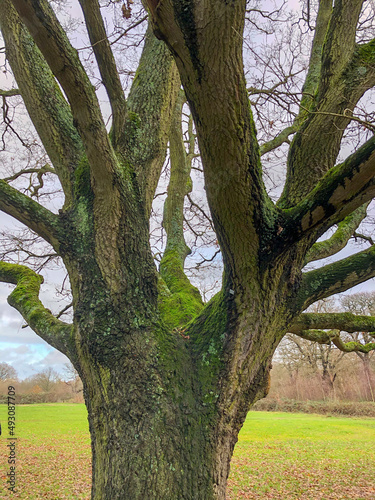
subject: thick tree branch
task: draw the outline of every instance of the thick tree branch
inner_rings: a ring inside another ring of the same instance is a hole
[[[319,8],[316,22],[314,38],[312,44],[308,70],[302,90],[302,95],[299,112],[295,118],[292,125],[286,128],[282,131],[273,139],[262,145],[260,149],[262,155],[281,146],[285,142],[289,143],[289,137],[298,131],[300,127],[307,115],[306,110],[310,109],[314,102],[314,96],[318,87],[321,68],[321,62],[322,50],[332,12],[332,0],[321,0],[319,3]]]
[[[58,174],[68,203],[70,202],[73,196],[73,175],[74,169],[83,151],[82,144],[76,129],[73,124],[73,119],[70,108],[45,60],[20,19],[18,14],[9,0],[4,0],[1,5],[0,14],[0,25],[6,46],[6,55],[18,84],[20,93],[35,127],[46,151]]]
[[[375,342],[373,343],[362,344],[358,342],[353,341],[345,342],[341,339],[339,330],[332,330],[328,331],[320,330],[302,330],[304,331],[293,332],[298,336],[307,340],[323,344],[329,345],[334,344],[340,351],[345,352],[357,352],[368,353],[371,351],[375,350]]]
[[[138,181],[145,200],[147,215],[151,214],[151,206],[166,156],[166,152],[172,115],[177,95],[181,85],[176,65],[170,52],[164,43],[157,39],[149,26],[146,35],[145,42],[140,61],[128,99],[128,110],[121,144],[137,174]]]
[[[54,249],[58,252],[60,245],[60,225],[58,216],[49,211],[38,203],[9,185],[4,180],[0,180],[0,210],[15,218],[40,236],[53,246]]]
[[[181,122],[182,108],[186,98],[184,92],[180,91],[173,114],[170,132],[170,154],[171,172],[167,198],[164,207],[163,225],[167,234],[167,245],[160,264],[160,274],[172,294],[171,298],[161,295],[162,302],[160,307],[167,322],[171,322],[170,326],[180,326],[185,324],[198,314],[203,307],[203,303],[198,289],[191,284],[184,271],[185,260],[190,251],[184,239],[184,198],[192,189],[190,174],[191,168],[191,158],[189,159],[185,149]],[[171,309],[173,309],[174,318],[172,318]]]
[[[344,218],[356,209],[371,199],[375,194],[375,137],[373,137],[342,163],[338,165],[325,175],[313,190],[295,207],[284,212],[290,217],[290,230],[300,235],[308,233],[314,229],[320,236],[327,229]]]
[[[39,299],[39,294],[40,286],[43,282],[43,278],[27,267],[15,264],[11,264],[0,261],[0,281],[17,285],[8,298],[8,303],[19,311],[29,326],[44,340],[52,346],[72,359],[75,357],[75,351],[73,339],[73,326],[65,323],[55,318],[49,310],[45,308]]]
[[[319,82],[317,92],[312,103],[301,103],[307,116],[294,138],[289,152],[288,163],[287,180],[279,204],[284,207],[290,207],[296,204],[313,189],[316,184],[335,163],[340,150],[342,138],[346,128],[350,122],[353,111],[359,100],[372,84],[373,78],[369,65],[358,65],[358,61],[363,59],[363,55],[359,56],[355,38],[356,29],[363,1],[357,0],[353,2],[341,1],[335,2],[321,54],[321,63],[319,67]],[[374,50],[370,45],[367,55]]]
[[[333,82],[332,75],[341,75],[348,65],[352,58],[355,50],[356,43],[356,32],[360,14],[364,0],[340,0],[335,1],[330,22],[328,28],[322,55],[322,69],[320,78],[318,100],[321,101],[332,86]]]
[[[294,320],[292,326],[288,328],[289,332],[297,334],[303,330],[308,330],[317,329],[321,330],[334,329],[350,333],[363,331],[364,332],[375,332],[375,316],[358,315],[347,312],[340,312],[338,313],[303,313]]]
[[[152,0],[148,3],[158,35],[166,41],[174,55],[195,122],[204,169],[206,193],[222,252],[224,265],[227,271],[226,278],[239,282],[254,282],[255,276],[252,271],[258,264],[261,227],[274,216],[274,207],[266,192],[262,178],[259,149],[253,119],[250,108],[243,67],[242,49],[245,8],[245,2],[224,4],[218,9],[216,4],[210,0],[203,4],[194,0],[185,6],[176,0],[164,0],[156,6]],[[225,286],[232,287],[227,282]]]
[[[356,210],[351,214],[346,217],[343,221],[339,223],[335,232],[330,238],[324,241],[315,243],[307,254],[305,261],[306,264],[310,262],[325,258],[334,255],[346,246],[350,238],[354,235],[355,231],[366,216],[367,212],[368,202],[366,204]]]
[[[13,0],[14,5],[46,60],[49,66],[61,85],[69,101],[77,129],[82,139],[95,181],[94,188],[101,196],[111,196],[113,185],[112,175],[117,171],[118,164],[111,145],[108,136],[94,89],[79,59],[77,51],[73,48],[47,0]]]
[[[113,119],[112,126],[112,142],[115,147],[122,132],[126,116],[126,102],[119,75],[117,71],[115,60],[110,45],[106,32],[98,0],[80,0],[80,4],[84,14],[88,32],[98,65],[102,80],[107,91],[111,106]]]
[[[332,0],[319,0],[319,6],[315,28],[315,32],[311,50],[308,71],[303,88],[303,96],[301,102],[301,107],[300,114],[305,115],[304,108],[309,108],[314,101],[313,97],[317,91],[321,72],[322,56],[323,47],[327,33],[327,31],[332,14]]]
[[[303,275],[301,286],[297,298],[297,302],[298,308],[303,310],[316,301],[347,290],[375,276],[375,246],[368,249],[336,262],[330,264],[318,269],[308,272]]]

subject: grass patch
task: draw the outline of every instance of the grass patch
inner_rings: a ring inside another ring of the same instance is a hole
[[[20,405],[16,407],[17,465],[17,487],[18,493],[10,495],[7,490],[6,475],[8,471],[6,440],[8,436],[6,424],[7,408],[4,404],[0,406],[0,420],[2,424],[0,471],[1,478],[0,489],[0,498],[18,498],[26,500],[40,500],[89,499],[91,486],[91,449],[87,418],[87,412],[85,406],[81,404],[42,404],[38,405]]]
[[[375,492],[373,472],[375,468],[375,424],[373,419],[341,418],[301,414],[259,412],[250,412],[242,431],[234,454],[228,488],[228,500],[246,499],[315,500],[348,500],[375,499]],[[40,405],[21,405],[17,407],[17,481],[18,493],[11,496],[7,493],[6,475],[8,471],[7,450],[6,405],[0,405],[0,419],[4,433],[0,439],[0,476],[0,498],[18,498],[26,500],[62,500],[66,499],[89,500],[91,473],[90,467],[91,453],[86,410],[83,404],[44,404]]]
[[[348,500],[375,499],[375,486],[373,472],[375,468],[375,428],[374,421],[370,419],[354,419],[301,414],[256,412],[250,412],[239,437],[232,462],[228,491],[228,499],[278,499],[282,500],[301,499]]]

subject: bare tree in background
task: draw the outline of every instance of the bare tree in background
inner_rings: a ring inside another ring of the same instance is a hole
[[[362,292],[345,296],[341,298],[341,305],[345,311],[354,314],[358,314],[371,316],[375,314],[375,292]],[[364,376],[367,384],[369,394],[374,402],[375,400],[375,396],[374,373],[371,365],[374,359],[374,351],[364,352],[358,352],[357,350],[356,354],[362,363]],[[363,332],[352,332],[348,334],[350,341],[366,343],[371,342],[371,335],[365,331]]]
[[[16,369],[8,363],[4,362],[0,363],[0,381],[13,380],[17,380],[18,377]]]
[[[312,375],[317,375],[320,377],[322,390],[324,397],[335,397],[334,385],[337,374],[337,370],[342,360],[345,353],[337,348],[333,343],[325,344],[309,341],[291,334],[287,334],[282,341],[278,349],[278,354],[281,359],[282,364],[287,368],[292,377],[297,377],[303,368]],[[309,313],[332,313],[335,309],[335,302],[331,299],[327,299],[316,303],[309,308]]]

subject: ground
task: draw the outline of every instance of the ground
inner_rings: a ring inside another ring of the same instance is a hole
[[[374,419],[343,418],[315,415],[263,412],[250,412],[240,435],[233,458],[228,486],[228,500],[247,499],[310,500],[366,500],[375,498],[375,483],[372,473],[375,468],[375,432]],[[18,493],[11,497],[26,500],[63,500],[68,499],[89,500],[90,488],[90,440],[84,405],[50,404],[17,406],[17,479]],[[1,469],[0,498],[6,498],[7,450],[6,405],[0,405],[0,416],[3,432],[1,439]]]

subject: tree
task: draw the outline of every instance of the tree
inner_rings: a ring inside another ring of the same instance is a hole
[[[1,363],[0,364],[0,379],[1,381],[5,381],[10,379],[12,380],[16,380],[17,378],[17,372],[14,367],[13,367],[7,363],[3,362]]]
[[[351,313],[373,316],[375,309],[375,293],[362,292],[342,297],[341,304],[344,309]],[[356,354],[361,361],[363,368],[365,383],[367,384],[369,395],[374,402],[374,389],[373,374],[371,368],[371,361],[373,358],[374,351],[364,352],[358,352],[357,350]],[[348,334],[351,341],[357,342],[361,339],[363,343],[369,343],[371,339],[370,333],[365,331],[363,332],[351,332]]]
[[[36,374],[28,379],[29,382],[31,382],[41,389],[42,391],[47,393],[52,391],[60,380],[58,373],[50,367],[49,367]]]
[[[73,394],[77,394],[81,392],[82,392],[83,388],[82,387],[82,382],[79,377],[79,375],[77,371],[71,363],[66,363],[65,368],[65,370],[67,381],[66,383],[71,387]]]
[[[371,136],[341,162],[338,158],[345,131],[353,120],[373,131],[371,123],[354,115],[356,104],[375,85],[375,40],[356,39],[371,21],[372,3],[361,0],[319,0],[307,75],[297,94],[298,110],[294,122],[264,145],[258,143],[243,66],[243,34],[245,17],[260,6],[252,1],[247,12],[245,2],[148,0],[149,24],[139,65],[126,99],[97,1],[80,0],[93,51],[111,105],[112,123],[108,134],[94,88],[77,54],[47,0],[2,0],[0,22],[8,60],[24,102],[64,192],[64,206],[56,213],[16,188],[9,179],[0,181],[0,210],[12,216],[50,244],[66,265],[72,289],[74,314],[72,325],[61,321],[42,305],[38,295],[43,278],[29,267],[3,261],[0,267],[0,280],[16,286],[7,299],[39,336],[68,356],[83,381],[92,441],[93,463],[92,499],[224,499],[230,461],[239,431],[251,405],[267,394],[272,355],[286,331],[323,343],[332,343],[344,351],[371,351],[375,343],[343,342],[338,331],[375,331],[375,318],[347,313],[303,313],[310,304],[368,280],[375,275],[375,250],[374,246],[333,263],[303,273],[305,263],[337,253],[355,232],[375,191],[375,139]],[[190,188],[188,161],[176,119],[180,78],[193,116],[204,170],[206,194],[224,265],[222,288],[206,306],[183,270],[188,251],[183,232],[183,201]],[[149,244],[149,219],[152,202],[170,138],[171,176],[164,214],[167,243],[157,272]],[[263,182],[261,155],[283,145],[289,145],[284,189],[277,203],[272,202]],[[328,240],[316,242],[331,227],[335,231]],[[131,1],[123,5],[124,15],[130,16]],[[312,8],[308,25],[313,23]]]

